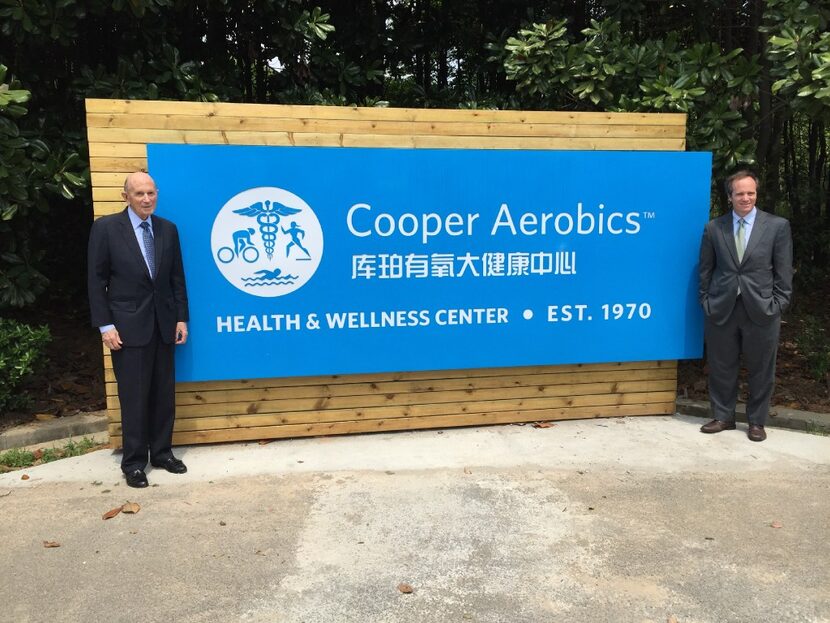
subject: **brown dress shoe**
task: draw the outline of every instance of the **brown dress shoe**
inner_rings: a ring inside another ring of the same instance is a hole
[[[764,427],[759,425],[750,424],[748,430],[747,435],[750,440],[756,442],[760,442],[765,440],[767,436]]]
[[[701,427],[700,431],[704,433],[718,433],[727,430],[733,430],[737,428],[734,422],[727,422],[715,419],[714,419]]]

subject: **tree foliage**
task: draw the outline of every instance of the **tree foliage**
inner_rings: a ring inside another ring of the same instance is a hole
[[[825,275],[830,244],[830,164],[826,155],[830,103],[830,4],[825,0],[679,0],[675,2],[596,0],[331,0],[0,0],[0,61],[14,70],[0,84],[0,173],[0,306],[30,303],[45,284],[44,272],[60,283],[83,283],[82,243],[92,215],[88,191],[76,196],[88,180],[83,101],[86,97],[429,107],[474,107],[666,112],[688,113],[688,149],[713,150],[716,178],[742,161],[752,163],[762,175],[762,206],[792,217],[802,274]]]
[[[688,143],[690,149],[714,151],[716,170],[723,170],[751,158],[753,143],[744,137],[747,121],[737,109],[741,98],[753,91],[759,68],[754,59],[741,59],[741,48],[723,53],[714,43],[699,43],[686,47],[682,46],[675,32],[661,39],[649,39],[639,42],[623,31],[617,18],[608,18],[600,22],[595,20],[576,37],[569,33],[565,19],[527,27],[506,42],[505,68],[508,78],[515,81],[523,103],[529,107],[637,112],[683,112],[689,114]]]
[[[33,132],[21,131],[17,121],[26,115],[30,92],[21,88],[17,81],[5,82],[7,67],[0,65],[0,306],[21,306],[33,302],[36,296],[45,288],[47,281],[38,267],[45,251],[38,246],[37,230],[47,224],[50,210],[49,197],[74,198],[74,191],[86,185],[85,178],[78,174],[79,159],[77,153],[64,154],[60,148],[53,150]]]

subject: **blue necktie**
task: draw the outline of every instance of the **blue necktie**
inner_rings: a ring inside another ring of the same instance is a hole
[[[146,260],[150,271],[151,277],[154,277],[155,273],[155,267],[154,246],[153,237],[148,223],[145,221],[139,224],[143,231],[143,242]]]

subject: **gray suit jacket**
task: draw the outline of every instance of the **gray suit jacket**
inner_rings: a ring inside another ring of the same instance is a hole
[[[769,324],[789,307],[792,291],[792,240],[789,222],[783,218],[763,212],[759,208],[742,261],[738,262],[737,252],[734,235],[732,211],[711,221],[705,226],[701,244],[699,262],[699,299],[707,319],[717,325],[723,325],[731,314],[737,299],[738,287],[750,320],[759,325]]]

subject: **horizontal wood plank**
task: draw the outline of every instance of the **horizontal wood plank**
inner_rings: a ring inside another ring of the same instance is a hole
[[[563,137],[600,137],[621,138],[644,137],[685,138],[685,127],[681,125],[647,125],[643,123],[610,123],[577,125],[570,123],[457,122],[453,121],[347,120],[281,117],[266,118],[211,116],[161,115],[120,115],[92,114],[87,117],[88,127],[101,128],[184,130],[208,130],[226,132],[277,132],[331,134],[368,134],[468,136]]]
[[[336,397],[310,398],[262,399],[243,402],[221,402],[177,405],[177,419],[213,417],[246,414],[264,415],[269,414],[304,413],[307,418],[315,419],[322,413],[343,413],[348,410],[357,411],[382,406],[407,408],[427,404],[442,404],[457,409],[459,404],[465,407],[474,402],[514,400],[525,401],[533,399],[557,399],[600,395],[620,397],[645,391],[676,391],[676,377],[663,379],[641,380],[607,383],[590,383],[541,386],[533,388],[520,387],[491,389],[487,388],[425,392],[405,392],[393,394],[370,393]],[[121,406],[116,395],[107,396],[108,408],[116,409]]]
[[[575,150],[685,150],[685,138],[647,137],[623,138],[606,137],[466,136],[352,134],[338,133],[250,132],[246,131],[234,132],[195,130],[132,129],[110,128],[88,128],[88,140],[92,142],[156,143],[179,144],[208,144],[283,146],[314,146],[395,148],[483,149]]]
[[[521,390],[541,395],[552,391],[578,393],[589,390],[586,386],[602,387],[601,391],[609,393],[626,391],[626,383],[674,380],[676,375],[670,370],[659,370],[649,373],[642,371],[618,372],[588,372],[584,373],[539,375],[518,378],[505,375],[475,379],[443,379],[430,382],[409,381],[372,383],[368,384],[314,385],[284,388],[270,388],[206,392],[188,392],[180,390],[177,394],[177,405],[181,406],[239,402],[260,402],[275,398],[287,400],[306,399],[328,400],[335,397],[381,394],[390,399],[402,394],[430,394],[443,391],[459,391],[470,392],[488,389]]]
[[[122,201],[95,201],[93,202],[95,218],[119,212],[125,209],[126,205],[126,201],[120,200]]]
[[[412,430],[464,426],[475,426],[525,422],[631,416],[668,415],[674,413],[674,401],[660,403],[650,403],[595,407],[555,408],[532,411],[527,410],[471,413],[441,416],[419,417],[339,422],[314,423],[191,431],[174,431],[174,444],[190,444],[257,440],[388,431]],[[119,425],[110,424],[109,431],[113,445],[118,448],[121,442]]]
[[[90,171],[94,173],[105,172],[116,172],[121,175],[122,182],[128,173],[141,170],[147,170],[148,164],[146,156],[122,157],[108,156],[110,157],[90,157]]]
[[[607,394],[580,396],[548,396],[540,398],[526,398],[524,394],[508,390],[482,390],[470,392],[435,392],[430,398],[430,404],[448,405],[457,412],[459,405],[471,402],[486,402],[489,410],[502,410],[506,408],[533,408],[561,407],[606,404],[624,404],[631,401],[628,394]],[[328,420],[332,417],[331,411],[336,412],[346,409],[358,410],[364,413],[374,407],[391,406],[400,411],[410,410],[417,411],[424,407],[419,397],[411,394],[402,394],[394,399],[389,399],[381,395],[333,398],[323,402],[307,401],[295,401],[288,403],[281,401],[263,401],[253,404],[253,408],[246,413],[284,413],[287,408],[301,412],[303,416],[313,421],[317,418]],[[214,415],[230,415],[238,413],[235,403],[213,406],[188,406],[177,409],[183,420],[192,415],[202,418]],[[674,389],[669,394],[674,397]],[[309,412],[313,412],[313,416],[309,418]],[[663,395],[662,400],[668,399]]]
[[[407,418],[412,417],[433,417],[476,412],[494,413],[504,411],[536,411],[544,409],[594,407],[600,407],[670,401],[674,399],[676,388],[671,386],[668,390],[648,392],[634,392],[615,394],[597,394],[562,396],[557,397],[477,400],[466,401],[460,409],[460,402],[451,400],[427,404],[394,405],[379,407],[348,408],[310,412],[306,411],[288,411],[280,413],[267,413],[228,415],[213,417],[206,416],[177,418],[177,430],[192,430],[290,424]]]
[[[88,115],[102,114],[216,116],[259,118],[279,117],[353,120],[371,119],[416,122],[445,121],[468,122],[556,123],[577,125],[609,123],[618,124],[681,125],[685,127],[687,115],[680,113],[622,113],[588,112],[532,111],[451,109],[424,109],[361,107],[219,103],[148,100],[116,100],[86,99],[86,110]]]
[[[91,158],[142,158],[146,160],[147,154],[146,143],[122,143],[118,142],[112,143],[107,142],[89,141],[89,152]]]
[[[676,374],[677,362],[668,360],[587,364],[545,365],[508,368],[484,368],[457,370],[441,370],[364,374],[334,375],[311,377],[290,377],[177,383],[177,392],[200,392],[244,389],[293,387],[303,385],[366,383],[375,383],[401,381],[416,381],[448,379],[461,379],[494,376],[525,376],[539,374],[566,374],[576,372],[617,371],[665,369],[672,370]],[[105,361],[105,370],[111,371],[111,361],[108,356]],[[106,382],[114,382],[115,378],[111,374],[105,377]]]
[[[190,412],[203,417],[215,413],[215,405],[223,405],[232,410],[227,413],[244,413],[289,410],[316,410],[341,408],[342,398],[362,401],[370,397],[381,397],[387,404],[409,404],[417,402],[445,402],[457,400],[465,394],[471,399],[489,392],[498,397],[540,396],[591,393],[621,393],[627,391],[631,383],[665,382],[674,383],[676,376],[673,370],[656,370],[650,371],[592,372],[564,374],[537,375],[521,378],[498,376],[475,379],[444,379],[427,382],[396,382],[364,384],[316,385],[276,389],[268,388],[245,390],[209,392],[177,392],[178,417],[187,417]]]

